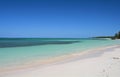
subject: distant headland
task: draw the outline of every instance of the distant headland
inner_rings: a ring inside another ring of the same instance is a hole
[[[116,35],[110,36],[104,36],[92,37],[95,38],[109,38],[113,40],[118,39],[120,39],[120,31],[116,33],[114,34]]]

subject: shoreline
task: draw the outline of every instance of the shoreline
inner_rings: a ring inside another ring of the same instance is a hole
[[[6,69],[2,68],[4,69],[0,69],[0,75],[3,74],[9,73],[17,71],[19,72],[20,71],[28,70],[38,68],[36,67],[42,68],[48,66],[59,64],[71,62],[79,60],[88,59],[92,57],[94,57],[92,58],[99,57],[100,54],[100,57],[103,53],[112,48],[112,49],[115,48],[119,48],[120,46],[120,45],[110,45],[112,46],[99,47],[84,51],[80,52],[78,52],[74,53],[61,56],[48,59],[46,59],[42,61],[37,60],[33,62],[27,63],[24,65],[18,67],[14,67],[7,69],[9,68]],[[97,53],[97,56],[96,55]]]

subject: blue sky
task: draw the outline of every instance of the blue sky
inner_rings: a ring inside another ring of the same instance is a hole
[[[120,30],[120,0],[0,0],[0,37],[38,37],[47,38],[45,37],[54,38],[66,38],[70,37],[74,38],[89,37],[97,36],[112,35],[118,31]]]

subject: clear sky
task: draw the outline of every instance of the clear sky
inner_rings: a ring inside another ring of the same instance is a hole
[[[47,38],[45,37],[54,38],[52,37],[59,38],[59,37],[66,38],[71,37],[76,38],[98,36],[108,35],[112,35],[116,32],[120,30],[120,0],[0,0],[0,37],[40,37]]]

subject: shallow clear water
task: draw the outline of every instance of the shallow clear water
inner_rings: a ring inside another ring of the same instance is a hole
[[[41,38],[43,39],[38,38],[34,39],[31,38],[27,39],[23,38],[25,39],[21,39],[15,38],[17,39],[0,39],[0,67],[7,67],[16,65],[20,65],[24,63],[24,62],[28,62],[32,60],[40,59],[41,60],[47,58],[63,55],[76,52],[81,52],[85,50],[87,50],[93,48],[105,46],[112,45],[120,44],[120,41],[118,40],[114,40],[98,39],[72,39],[68,38],[60,39],[45,39]]]

